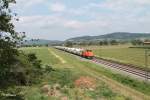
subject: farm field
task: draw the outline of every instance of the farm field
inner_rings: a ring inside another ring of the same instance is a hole
[[[57,93],[55,97],[55,95],[51,96],[51,100],[66,100],[66,99],[63,98],[68,98],[67,100],[76,100],[76,99],[83,100],[94,100],[100,99],[109,100],[138,100],[147,100],[149,99],[148,95],[150,95],[150,89],[145,87],[150,86],[149,84],[145,85],[141,82],[136,81],[132,80],[128,80],[127,77],[116,77],[117,76],[121,76],[116,74],[111,73],[111,71],[103,69],[103,68],[97,65],[84,60],[80,61],[79,58],[77,58],[73,56],[63,52],[50,48],[43,47],[41,48],[24,48],[20,49],[22,50],[26,53],[36,53],[39,59],[42,60],[42,64],[47,64],[53,67],[55,71],[54,71],[47,75],[45,75],[45,77],[41,83],[41,84],[32,88],[30,88],[26,89],[26,98],[29,100],[41,100],[41,98],[43,98],[42,100],[49,100],[50,97],[47,96],[47,93],[41,93],[40,89],[43,85],[47,84],[48,86],[52,87],[57,84],[58,85],[59,84],[60,86],[58,90],[56,91]],[[74,84],[77,82],[84,81],[84,79],[87,79],[90,85],[86,85],[87,83],[78,84]],[[121,78],[124,80],[125,81],[121,81]],[[83,87],[86,86],[88,87]],[[130,89],[133,88],[135,89]]]
[[[130,64],[136,65],[140,67],[145,68],[145,49],[135,48],[129,48],[129,46],[104,46],[100,47],[94,46],[96,47],[89,47],[87,48],[92,49],[96,56],[98,56],[104,58],[113,60],[125,63]],[[150,70],[150,58],[148,61],[149,68]]]

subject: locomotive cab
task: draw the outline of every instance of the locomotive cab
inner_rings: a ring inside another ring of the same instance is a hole
[[[93,50],[86,50],[82,52],[82,56],[86,58],[91,59],[95,56],[94,55],[92,51]]]

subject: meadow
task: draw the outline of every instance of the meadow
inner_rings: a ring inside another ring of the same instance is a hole
[[[26,96],[27,100],[62,100],[59,98],[69,98],[66,100],[74,100],[78,99],[81,100],[85,100],[85,98],[88,100],[104,99],[105,100],[130,100],[134,99],[141,100],[148,100],[149,97],[146,95],[150,95],[150,89],[145,87],[150,87],[150,84],[146,84],[129,78],[130,77],[125,77],[114,73],[109,70],[107,70],[100,66],[85,60],[79,60],[80,58],[71,55],[61,51],[50,48],[43,47],[41,48],[24,48],[20,49],[22,50],[26,53],[36,53],[39,59],[41,59],[43,64],[47,64],[53,67],[55,71],[51,72],[50,73],[45,75],[45,77],[41,83],[41,84],[26,89]],[[50,97],[46,94],[42,92],[41,93],[41,88],[45,84],[52,88],[54,85],[59,84],[58,91],[59,89],[59,97],[57,94],[57,98],[55,95]],[[93,85],[89,88],[85,87],[82,85],[87,86],[83,82],[81,86],[79,83],[79,87],[75,85],[75,81],[79,79],[80,80],[83,76],[85,78],[81,81],[84,81],[84,79],[87,79],[89,83]],[[96,88],[91,89],[93,88],[91,87],[96,86]],[[95,80],[96,82],[93,81]]]
[[[95,55],[103,58],[110,59],[116,61],[122,62],[124,63],[136,65],[142,68],[146,68],[145,63],[145,49],[139,48],[128,48],[131,46],[126,45],[124,46],[96,46],[86,47],[84,48],[92,49]],[[147,58],[149,58],[148,61],[148,66],[150,70],[150,56]],[[150,51],[149,49],[149,53],[150,55]]]

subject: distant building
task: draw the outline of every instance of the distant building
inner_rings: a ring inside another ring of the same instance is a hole
[[[150,47],[150,41],[148,42],[143,42],[144,45],[149,45]]]

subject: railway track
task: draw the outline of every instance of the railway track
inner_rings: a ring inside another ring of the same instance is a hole
[[[143,79],[144,80],[150,80],[150,71],[142,69],[139,68],[139,67],[132,65],[128,64],[120,63],[116,61],[109,60],[94,56],[93,60],[92,58],[91,60],[96,63],[104,65],[118,70],[126,72],[126,73],[134,75],[139,77]],[[64,50],[58,49],[59,50],[72,54],[77,56],[81,56]]]
[[[120,63],[113,61],[111,61],[97,57],[95,57],[91,60],[97,63],[111,67],[125,72],[135,75],[144,79],[149,80],[150,78],[150,71],[148,71],[138,68],[135,66],[127,64]]]

